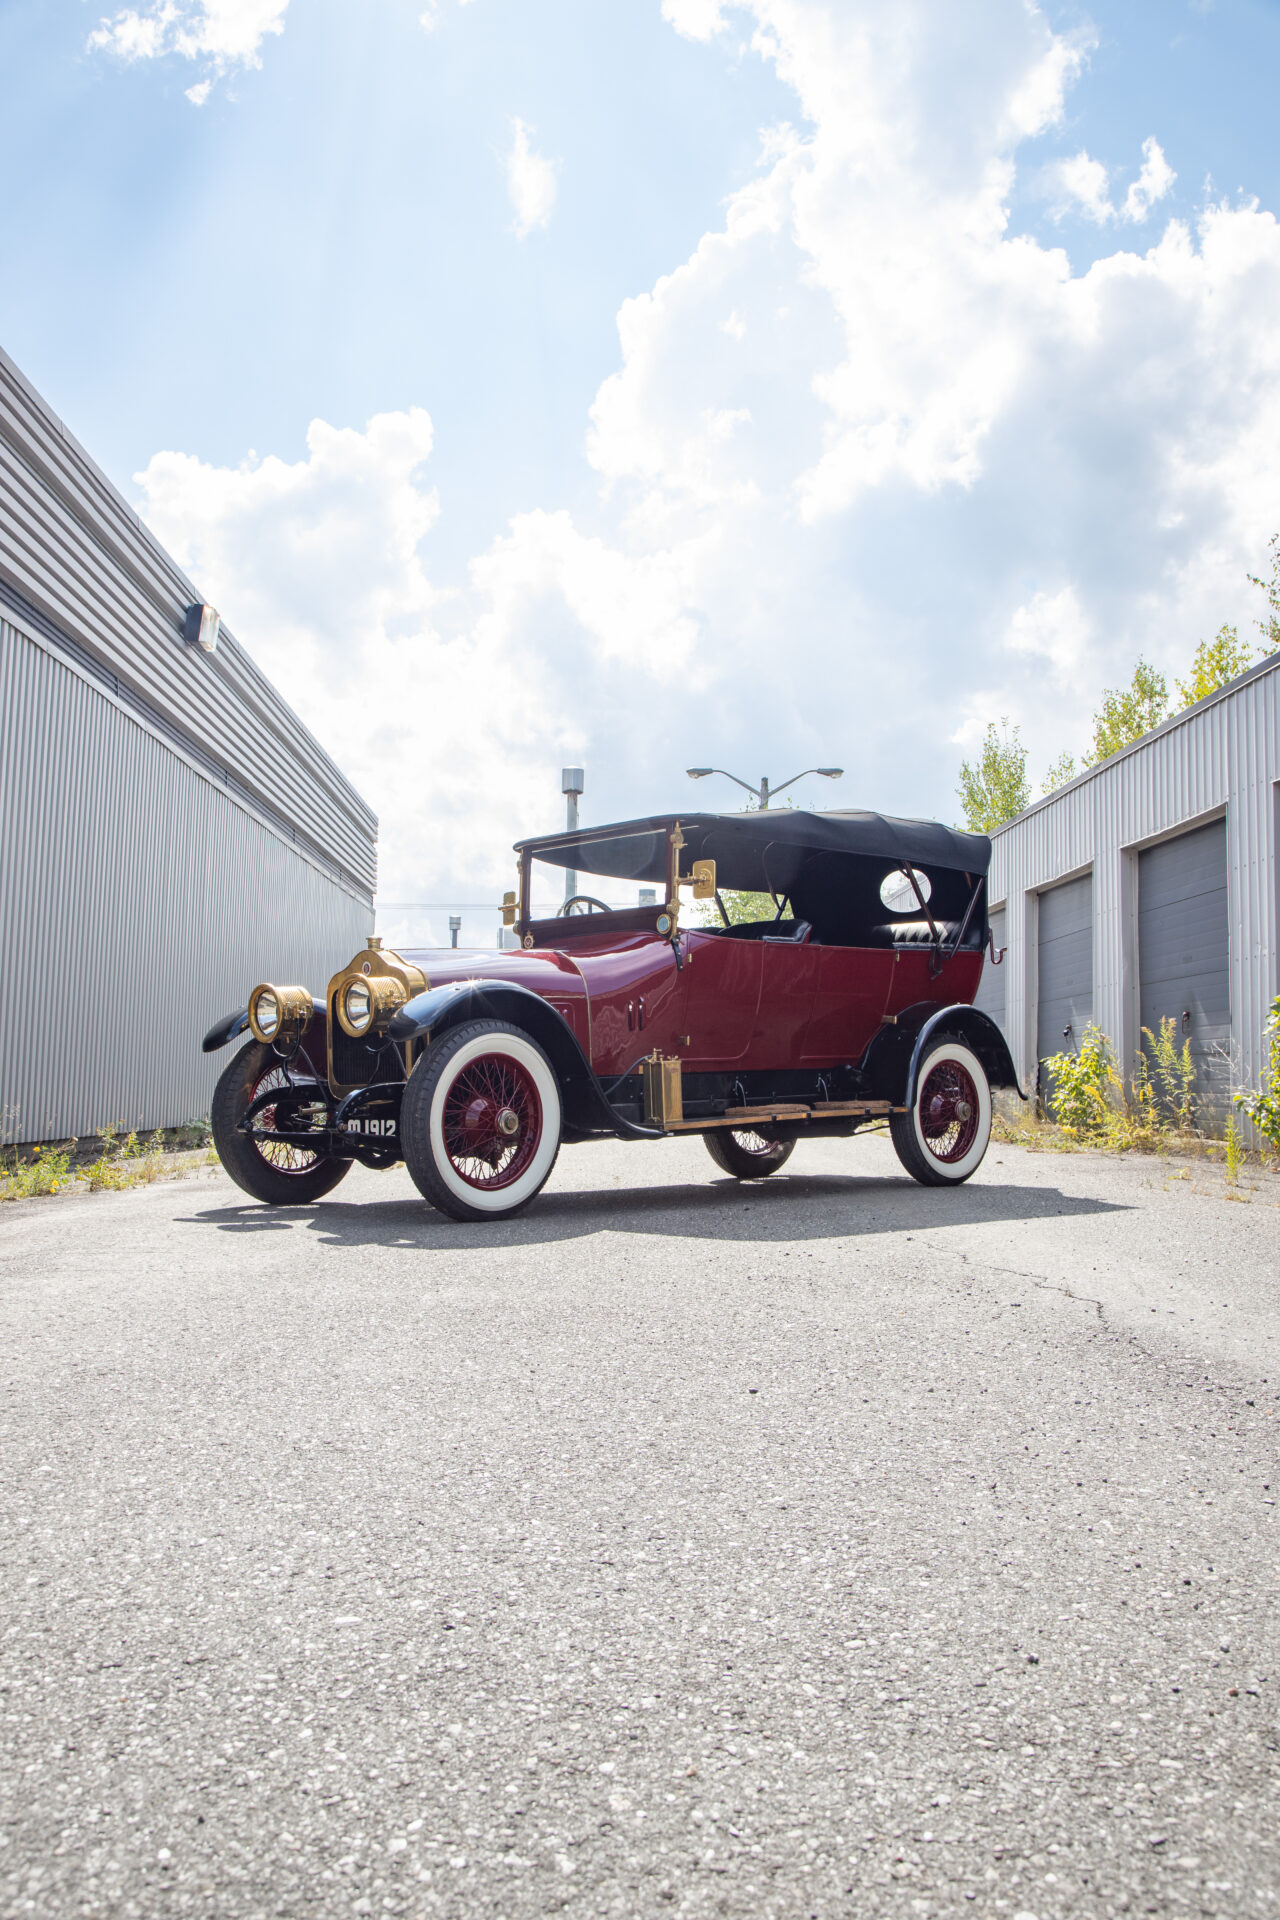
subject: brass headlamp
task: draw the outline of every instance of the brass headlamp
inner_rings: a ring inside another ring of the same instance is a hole
[[[409,998],[408,990],[402,982],[392,977],[360,974],[350,977],[339,989],[336,996],[336,1008],[339,1024],[350,1037],[360,1039],[384,1029],[396,1012]]]
[[[300,1038],[313,1016],[315,1010],[311,993],[307,988],[296,985],[281,987],[267,982],[255,987],[249,998],[248,1009],[249,1023],[254,1036],[262,1044],[290,1047]]]

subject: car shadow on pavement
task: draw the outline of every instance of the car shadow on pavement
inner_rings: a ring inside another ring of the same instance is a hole
[[[305,1226],[333,1245],[458,1249],[545,1245],[607,1231],[738,1242],[805,1242],[989,1223],[1066,1218],[1132,1210],[1119,1203],[1070,1195],[1053,1188],[985,1183],[958,1189],[926,1188],[906,1179],[829,1175],[781,1175],[748,1187],[732,1181],[543,1193],[526,1214],[498,1222],[459,1223],[444,1217],[416,1198],[348,1203],[334,1199],[299,1207],[217,1206],[183,1217],[182,1223],[237,1233],[285,1231]]]

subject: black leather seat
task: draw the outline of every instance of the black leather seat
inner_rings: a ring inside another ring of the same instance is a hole
[[[934,934],[927,920],[918,919],[883,924],[875,928],[876,939],[895,946],[917,947],[934,945]],[[958,929],[958,923],[951,921],[936,921],[937,933],[944,943],[952,939]]]
[[[763,943],[776,944],[804,944],[809,941],[812,931],[811,923],[806,920],[797,920],[790,930],[784,933],[767,933],[762,936]]]

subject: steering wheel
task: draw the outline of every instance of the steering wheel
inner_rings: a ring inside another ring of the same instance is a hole
[[[573,896],[566,900],[560,910],[559,917],[569,916],[575,908],[580,912],[590,913],[597,909],[607,913],[610,909],[607,904],[596,897],[581,893]]]

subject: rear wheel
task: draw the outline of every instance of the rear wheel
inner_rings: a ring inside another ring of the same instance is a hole
[[[328,1123],[328,1106],[321,1088],[310,1098],[307,1089],[291,1082],[280,1058],[272,1049],[252,1041],[233,1058],[217,1082],[211,1109],[211,1126],[218,1157],[230,1177],[254,1198],[273,1205],[310,1203],[331,1191],[346,1175],[350,1161],[331,1158],[296,1141],[269,1139],[277,1129],[299,1134]],[[243,1132],[238,1125],[253,1100],[278,1089],[280,1103],[263,1107],[253,1118],[254,1135]]]
[[[521,1030],[504,1022],[481,1020],[448,1032],[431,1045],[410,1076],[400,1111],[402,1145],[409,1172],[426,1199],[452,1218],[470,1221],[508,1217],[522,1210],[540,1191],[555,1164],[561,1138],[561,1101],[556,1075],[541,1048]]]
[[[931,1047],[921,1065],[914,1104],[909,1112],[890,1115],[890,1133],[904,1169],[921,1184],[958,1184],[969,1178],[983,1160],[990,1136],[992,1112],[990,1088],[980,1060],[966,1045],[954,1040],[940,1040]]]
[[[704,1143],[711,1157],[723,1171],[739,1179],[757,1179],[767,1177],[780,1169],[792,1153],[796,1141],[772,1139],[761,1133],[746,1130],[712,1129],[703,1135]]]

